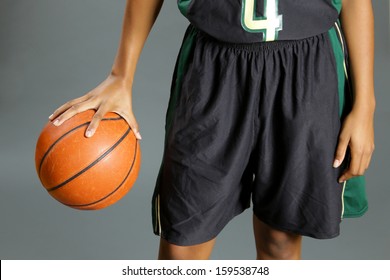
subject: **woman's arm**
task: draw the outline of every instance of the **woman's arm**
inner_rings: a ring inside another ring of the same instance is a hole
[[[343,30],[345,35],[349,53],[352,86],[354,95],[353,105],[352,110],[346,118],[342,126],[335,158],[334,167],[338,167],[344,159],[348,145],[351,151],[351,161],[349,167],[338,181],[342,182],[356,176],[363,175],[369,165],[374,148],[374,114],[375,108],[374,85],[374,20],[371,0],[343,0],[343,4],[340,17]]]
[[[111,74],[115,76],[122,77],[129,87],[132,85],[137,63],[143,47],[149,33],[158,15],[163,2],[163,0],[128,0],[126,6],[123,24],[122,33],[118,50],[112,69]]]
[[[158,15],[164,0],[127,0],[123,22],[122,32],[118,49],[115,60],[110,73],[106,79],[96,87],[83,96],[67,102],[54,111],[54,112],[49,118],[55,125],[59,125],[76,114],[94,108],[96,112],[90,124],[86,130],[86,136],[89,137],[93,135],[97,128],[100,121],[106,113],[110,111],[115,112],[122,116],[129,124],[138,139],[141,139],[138,124],[133,113],[132,106],[132,85],[137,63],[148,35]]]

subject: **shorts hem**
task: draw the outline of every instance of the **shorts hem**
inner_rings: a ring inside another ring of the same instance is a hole
[[[173,237],[172,236],[171,238],[169,233],[164,233],[164,229],[160,233],[154,231],[154,235],[159,236],[164,239],[168,242],[175,245],[182,246],[189,246],[201,244],[211,240],[219,235],[222,230],[226,227],[229,222],[233,220],[233,218],[239,215],[245,211],[247,209],[251,207],[249,206],[243,208],[239,208],[239,210],[234,212],[233,213],[221,226],[217,227],[215,231],[212,233],[208,235],[201,238],[191,239],[193,240],[182,241],[177,238]]]
[[[253,210],[253,214],[260,220],[270,226],[278,230],[285,231],[286,231],[304,236],[305,236],[317,239],[331,239],[339,236],[340,235],[340,231],[334,232],[336,233],[329,234],[321,232],[317,233],[310,233],[306,231],[294,229],[287,226],[283,226],[270,221],[257,214]]]

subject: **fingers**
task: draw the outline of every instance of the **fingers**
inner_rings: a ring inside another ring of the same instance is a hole
[[[370,164],[372,156],[372,153],[371,153],[368,158],[367,162],[366,163],[366,170],[367,170]]]
[[[364,148],[355,149],[351,148],[351,160],[350,164],[348,168],[342,175],[339,179],[340,184],[341,183],[356,176],[363,176],[368,167],[372,156],[373,148],[369,148],[363,149]]]
[[[352,177],[359,176],[363,175],[367,169],[369,165],[374,147],[370,147],[368,144],[368,147],[358,146],[360,147],[351,146],[351,160],[347,169],[339,178],[339,183],[341,183],[352,178]],[[337,147],[334,161],[333,166],[334,168],[338,168],[342,163],[344,161],[347,149],[350,144],[350,137],[345,137],[342,133],[339,138],[339,142]]]
[[[48,119],[53,120],[54,125],[58,126],[75,115],[81,112],[85,111],[89,109],[93,109],[97,110],[92,119],[91,122],[85,132],[85,137],[92,137],[96,131],[98,127],[100,122],[103,118],[107,112],[111,111],[109,103],[100,103],[98,107],[92,99],[94,98],[87,98],[84,96],[73,100],[66,103],[57,109]],[[137,139],[141,140],[142,137],[139,131],[139,127],[137,122],[131,109],[127,109],[131,112],[129,113],[122,110],[112,110],[112,112],[115,112],[124,118],[129,125],[134,134]]]
[[[88,99],[88,95],[85,95],[78,98],[72,100],[64,104],[58,108],[49,116],[49,120],[51,120],[51,121],[55,119],[61,114],[66,111],[73,106],[76,106],[76,110],[77,108],[76,104],[86,101]],[[66,120],[62,120],[62,122]]]
[[[360,173],[361,169],[361,165],[362,157],[357,153],[352,152],[351,155],[351,161],[348,168],[347,169],[341,176],[339,179],[339,183],[342,183],[347,180],[355,176],[358,176],[363,174],[364,172],[363,170],[363,173]]]
[[[342,135],[340,135],[338,145],[336,151],[335,158],[333,163],[333,167],[335,168],[339,167],[344,160],[347,149],[348,148],[349,138],[345,137]]]
[[[113,76],[110,76],[95,88],[79,98],[74,99],[64,104],[54,111],[52,115],[48,118],[53,122],[54,125],[58,126],[75,115],[90,109],[96,110],[85,132],[85,136],[89,137],[93,136],[97,129],[101,120],[109,112],[115,112],[125,119],[134,133],[137,139],[142,139],[142,138],[139,132],[138,124],[132,111],[131,92],[127,87],[125,87],[122,79],[113,78]]]
[[[86,131],[86,137],[92,137],[96,130],[101,120],[108,111],[109,111],[105,105],[101,105],[97,111],[94,115],[91,122]],[[136,138],[140,140],[142,139],[142,137],[139,131],[139,127],[137,122],[133,114],[128,114],[118,110],[113,110],[113,112],[115,112],[125,119],[134,133]]]
[[[85,102],[77,103],[76,103],[67,108],[64,112],[60,113],[62,114],[56,118],[55,119],[53,123],[54,125],[58,126],[75,115],[81,112],[85,111],[89,109],[95,109],[95,108],[91,102],[83,101]],[[66,108],[65,104],[58,109],[60,112],[60,109],[61,107]]]
[[[107,112],[106,106],[103,105],[99,107],[99,108],[92,118],[92,119],[89,125],[86,130],[85,135],[87,137],[92,137],[98,127],[100,122],[104,116]]]
[[[142,138],[142,137],[139,131],[139,126],[132,112],[130,113],[132,114],[128,114],[122,111],[116,110],[113,111],[118,114],[124,118],[130,127],[134,134],[137,139],[141,140]]]

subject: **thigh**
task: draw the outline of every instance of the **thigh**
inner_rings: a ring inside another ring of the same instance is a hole
[[[270,226],[263,222],[254,215],[253,216],[253,227],[256,246],[257,259],[301,259],[302,235],[297,234],[287,231],[279,230]]]

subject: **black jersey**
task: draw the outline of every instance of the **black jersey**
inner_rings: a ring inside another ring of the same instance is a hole
[[[316,35],[326,31],[330,29],[338,18],[341,7],[342,0],[178,0],[178,6],[183,15],[196,27],[214,37],[222,41],[240,43],[260,42],[264,41],[285,40],[301,39]]]

